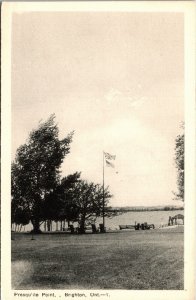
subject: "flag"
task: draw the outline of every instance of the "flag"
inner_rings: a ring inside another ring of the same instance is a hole
[[[115,168],[114,164],[110,162],[106,159],[106,166],[109,167]]]
[[[117,155],[112,155],[108,153],[104,152],[105,158],[109,160],[115,160],[116,156]]]

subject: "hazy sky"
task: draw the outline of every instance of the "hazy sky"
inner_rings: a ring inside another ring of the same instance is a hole
[[[174,204],[172,191],[176,191],[176,172],[174,162],[175,137],[180,133],[180,124],[184,117],[184,66],[183,13],[106,13],[101,12],[87,13],[72,12],[66,13],[35,13],[14,14],[12,26],[12,145],[13,159],[17,148],[20,144],[24,143],[31,129],[36,128],[40,119],[46,120],[50,114],[55,113],[59,128],[61,137],[66,136],[70,131],[75,130],[74,137],[70,153],[66,158],[62,167],[62,176],[77,171],[82,171],[82,178],[102,183],[102,150],[116,155],[115,169],[105,168],[105,181],[114,197],[111,201],[111,205],[161,205]]]

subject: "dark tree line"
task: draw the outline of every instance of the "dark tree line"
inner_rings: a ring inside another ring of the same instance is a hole
[[[177,189],[178,189],[176,193],[174,193],[175,195],[175,199],[178,200],[184,201],[184,160],[185,142],[185,137],[183,132],[182,134],[178,135],[175,142],[175,162],[177,170]]]
[[[46,220],[74,222],[77,221],[80,228],[80,232],[84,232],[84,229],[88,222],[93,222],[96,218],[102,214],[103,206],[102,200],[103,198],[103,187],[92,182],[90,183],[81,179],[81,174],[77,172],[62,178],[60,171],[61,165],[66,156],[70,151],[70,144],[72,140],[74,132],[69,133],[64,139],[60,140],[58,136],[59,134],[58,126],[55,122],[55,115],[51,115],[48,120],[39,124],[38,128],[31,132],[27,141],[17,149],[15,159],[12,163],[11,178],[12,182],[11,186],[12,200],[11,206],[12,214],[12,223],[25,225],[31,222],[35,233],[41,233],[40,226]],[[111,196],[107,187],[104,192],[105,198],[105,207],[107,207],[108,201]]]

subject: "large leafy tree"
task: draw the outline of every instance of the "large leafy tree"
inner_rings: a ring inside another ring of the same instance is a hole
[[[178,135],[175,142],[175,162],[177,170],[177,186],[178,190],[175,194],[175,199],[179,200],[184,201],[184,133],[179,135]]]
[[[85,180],[81,180],[76,183],[74,188],[72,189],[69,200],[68,205],[74,211],[74,219],[78,221],[79,225],[80,233],[85,233],[85,226],[95,221],[97,217],[102,215],[103,211],[103,189],[102,185],[93,183],[93,182],[89,183]],[[104,206],[107,207],[109,200],[112,196],[107,187],[104,191],[104,197],[105,201]],[[105,215],[108,213],[106,208]],[[70,213],[70,217],[73,217],[71,214]]]
[[[64,139],[60,140],[58,136],[59,132],[57,124],[55,122],[55,115],[51,115],[48,120],[39,124],[38,128],[32,131],[29,136],[28,141],[17,149],[15,160],[12,163],[12,207],[17,208],[18,205],[23,207],[28,213],[33,226],[33,230],[36,234],[40,232],[40,223],[44,218],[44,204],[49,194],[54,191],[60,182],[60,167],[65,157],[70,152],[70,144],[72,140],[73,132],[67,135]]]
[[[68,175],[68,176],[62,178],[61,182],[55,187],[55,189],[48,194],[45,201],[43,205],[44,217],[45,219],[57,221],[67,220],[68,222],[71,221],[75,221],[77,218],[77,213],[76,208],[71,199],[72,199],[72,194],[75,186],[78,181],[79,183],[80,177],[80,173],[76,172],[76,173]]]

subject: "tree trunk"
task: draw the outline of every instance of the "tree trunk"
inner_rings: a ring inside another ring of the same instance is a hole
[[[40,202],[41,204],[40,200],[40,196],[39,195],[35,195],[35,204],[33,208],[33,216],[31,222],[32,222],[33,228],[32,233],[38,234],[42,233],[41,229],[40,228]]]
[[[50,231],[50,220],[47,220],[47,230]]]
[[[62,220],[60,222],[60,231],[63,231]]]
[[[80,227],[79,232],[82,234],[86,233],[85,232],[85,217],[82,217],[80,224]]]
[[[44,221],[44,231],[46,231],[46,221]]]
[[[32,232],[36,234],[39,234],[43,232],[40,230],[40,224],[39,219],[35,219],[33,222],[32,220],[33,228]]]

